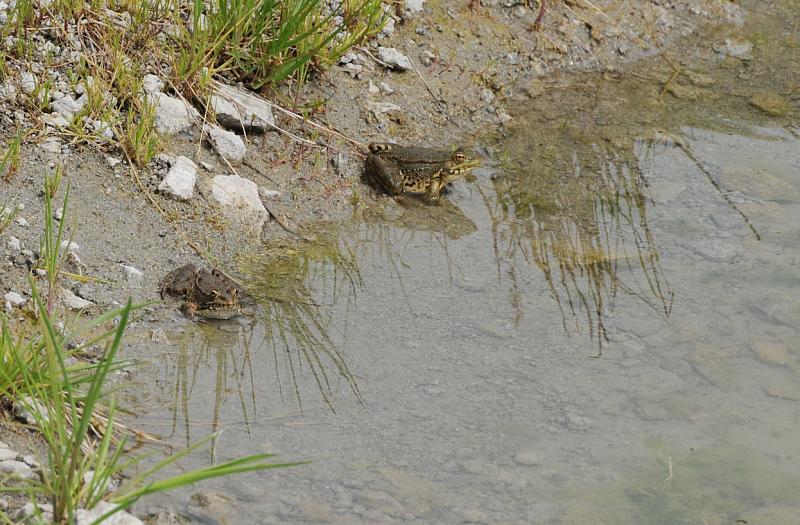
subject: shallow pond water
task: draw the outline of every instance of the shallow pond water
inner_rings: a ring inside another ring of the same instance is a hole
[[[188,464],[198,466],[244,454],[276,452],[283,461],[310,459],[309,465],[217,481],[203,486],[229,497],[221,523],[734,523],[800,523],[800,219],[800,10],[794,2],[775,2],[756,12],[744,28],[715,28],[665,54],[617,72],[566,75],[532,83],[509,131],[498,137],[480,139],[494,158],[470,180],[455,185],[446,205],[435,207],[389,201],[380,209],[357,209],[351,222],[324,226],[327,241],[311,248],[276,246],[241,261],[256,293],[273,298],[253,320],[205,325],[182,320],[162,326],[168,341],[140,378],[139,424],[179,445],[224,428],[211,451],[194,454]],[[209,512],[188,501],[188,493],[150,501],[150,508],[170,506],[210,523]]]

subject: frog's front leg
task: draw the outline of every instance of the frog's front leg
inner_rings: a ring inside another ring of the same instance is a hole
[[[443,180],[439,174],[437,174],[432,178],[429,186],[425,193],[424,198],[425,201],[431,204],[439,203],[441,197],[447,182]]]
[[[369,183],[383,192],[390,195],[398,195],[403,193],[403,176],[400,170],[397,166],[383,160],[380,156],[373,154],[368,154],[365,165],[367,178]]]

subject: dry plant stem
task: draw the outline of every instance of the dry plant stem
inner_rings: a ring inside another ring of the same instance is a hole
[[[541,0],[540,10],[534,23],[534,31],[540,31],[543,20],[547,7],[547,0]]]

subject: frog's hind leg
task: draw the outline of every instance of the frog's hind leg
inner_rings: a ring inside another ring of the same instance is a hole
[[[368,183],[380,191],[389,195],[398,195],[403,193],[403,175],[398,167],[386,162],[378,155],[370,154],[366,157],[365,166],[365,177]]]

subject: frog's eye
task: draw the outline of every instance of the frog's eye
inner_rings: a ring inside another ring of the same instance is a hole
[[[464,152],[459,150],[455,152],[454,156],[454,160],[459,163],[464,162],[466,159]]]

